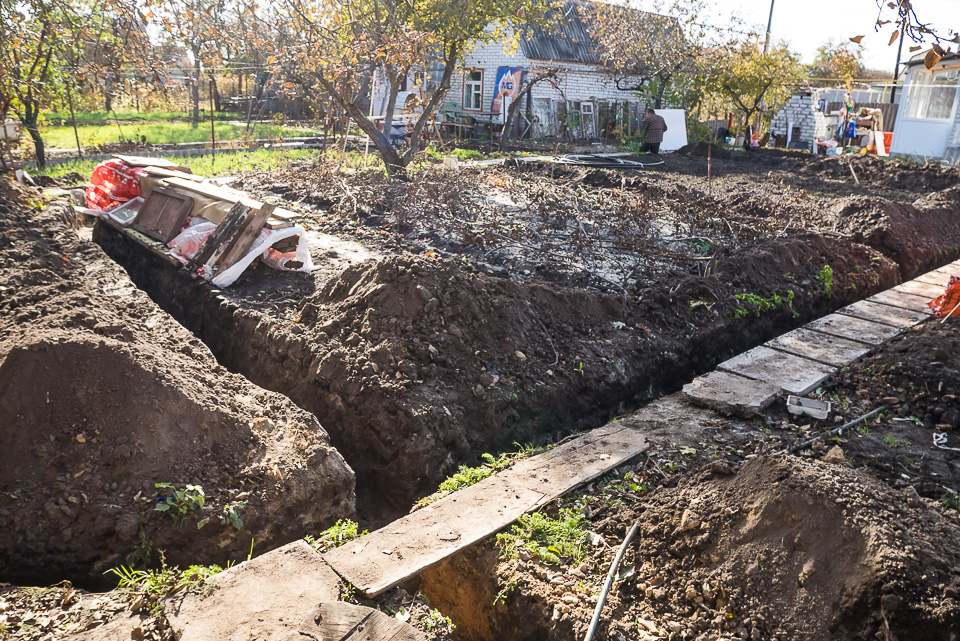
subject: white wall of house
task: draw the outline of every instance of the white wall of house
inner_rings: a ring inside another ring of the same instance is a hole
[[[960,60],[952,60],[929,71],[920,65],[912,66],[907,73],[901,106],[891,148],[891,154],[924,158],[943,158],[949,147],[960,144],[960,82]]]
[[[575,136],[593,137],[597,132],[600,103],[621,102],[620,111],[624,112],[629,108],[635,117],[646,104],[635,93],[618,89],[612,78],[596,65],[559,61],[533,60],[524,55],[520,47],[510,47],[501,42],[489,42],[473,48],[464,58],[463,69],[456,72],[451,81],[451,87],[443,103],[452,103],[463,110],[466,79],[472,71],[483,70],[481,108],[464,111],[490,112],[499,67],[518,67],[529,73],[532,68],[550,68],[560,72],[555,87],[547,82],[540,83],[531,91],[530,98],[536,122],[532,132],[534,137],[559,134],[559,118],[562,111],[578,113],[577,125],[572,132]],[[382,116],[387,87],[383,75],[378,73],[378,80],[373,89],[372,103],[374,116]],[[439,76],[442,70],[433,70],[433,75]],[[404,95],[400,95],[397,102],[402,102]],[[438,77],[430,80],[439,81]]]

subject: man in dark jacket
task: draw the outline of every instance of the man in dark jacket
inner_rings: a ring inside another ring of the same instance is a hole
[[[640,153],[651,152],[649,153],[658,154],[660,145],[663,140],[663,134],[668,128],[663,117],[657,115],[652,108],[647,108],[645,112],[645,117],[642,123],[640,131],[643,139],[642,145],[640,149]]]

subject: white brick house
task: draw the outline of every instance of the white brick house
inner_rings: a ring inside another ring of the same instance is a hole
[[[547,32],[535,28],[519,38],[519,45],[514,47],[505,43],[491,42],[476,47],[466,54],[462,70],[455,74],[443,104],[453,104],[464,115],[475,114],[478,123],[503,122],[492,112],[501,112],[493,106],[499,68],[520,68],[525,81],[532,69],[551,69],[557,72],[556,82],[540,82],[526,96],[518,114],[517,133],[522,137],[559,137],[581,139],[608,137],[617,129],[627,136],[636,132],[647,103],[635,93],[618,89],[614,80],[595,56],[593,41],[574,2],[567,2],[564,8],[561,23]],[[388,94],[382,84],[375,88],[372,99],[374,116],[382,114]],[[398,95],[398,105],[402,105],[408,94],[403,90],[414,87],[414,73]],[[440,75],[440,69],[427,74],[425,84],[429,89]]]

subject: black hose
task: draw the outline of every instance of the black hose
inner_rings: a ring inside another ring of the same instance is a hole
[[[618,551],[611,565],[607,578],[600,595],[589,627],[585,637],[583,641],[590,641],[594,635],[598,625],[601,613],[614,579],[627,547],[634,537],[638,529],[639,521],[636,521]]]
[[[786,452],[793,453],[808,447],[819,439],[825,439],[830,437],[854,426],[860,422],[865,421],[883,411],[889,406],[883,405],[856,419],[813,438],[787,449]]]

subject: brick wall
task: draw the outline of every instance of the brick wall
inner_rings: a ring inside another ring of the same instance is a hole
[[[802,141],[812,145],[813,141],[826,136],[826,122],[823,113],[816,110],[820,98],[818,90],[811,90],[802,92],[790,98],[788,102],[773,118],[771,124],[771,134],[776,135],[790,135],[788,128],[790,121],[794,128],[800,127],[800,136],[793,135],[791,142]]]

